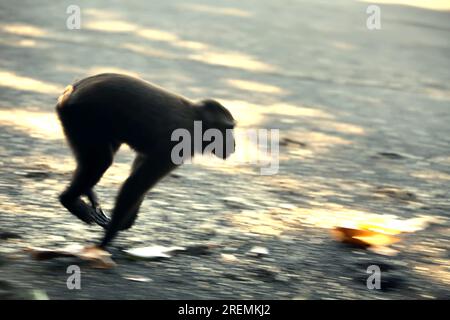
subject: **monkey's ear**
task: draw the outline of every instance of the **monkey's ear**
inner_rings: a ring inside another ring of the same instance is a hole
[[[202,119],[208,123],[213,125],[217,125],[228,128],[234,128],[236,122],[230,112],[223,106],[218,102],[214,100],[210,99],[199,101],[198,105],[201,110]]]

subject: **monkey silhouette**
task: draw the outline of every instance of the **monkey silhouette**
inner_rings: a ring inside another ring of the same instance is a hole
[[[72,150],[77,164],[70,184],[59,196],[60,202],[68,211],[87,224],[95,223],[105,228],[105,233],[98,247],[104,248],[113,240],[119,231],[130,228],[134,223],[145,194],[162,178],[181,164],[174,163],[171,156],[172,150],[177,143],[170,138],[175,129],[184,129],[194,136],[194,122],[201,121],[203,133],[209,129],[219,130],[226,139],[223,150],[213,151],[215,155],[224,159],[234,152],[234,136],[225,134],[235,128],[235,121],[230,112],[217,101],[210,99],[194,102],[182,96],[140,79],[121,74],[105,73],[85,78],[67,87],[58,100],[56,110],[68,143]],[[132,166],[130,174],[120,188],[110,218],[102,210],[97,196],[93,189],[107,169],[111,166],[115,154],[123,143],[129,145],[137,154]],[[199,149],[192,148],[189,156],[204,152],[207,145],[203,141]],[[89,202],[83,201],[82,196],[86,196]],[[231,144],[232,148],[225,148]]]

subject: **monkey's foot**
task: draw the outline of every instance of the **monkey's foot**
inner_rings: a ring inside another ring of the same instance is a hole
[[[105,229],[106,229],[110,221],[110,219],[103,211],[100,207],[95,207],[97,208],[93,208],[93,209],[90,216],[94,222]]]

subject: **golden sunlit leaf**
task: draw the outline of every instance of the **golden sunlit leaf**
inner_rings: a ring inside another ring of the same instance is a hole
[[[368,244],[368,245],[373,246],[384,246],[392,244],[397,242],[401,239],[392,236],[380,233],[375,235],[369,236],[364,236],[354,237],[354,239],[356,239]]]
[[[386,246],[398,242],[400,239],[391,235],[373,231],[365,229],[357,229],[342,227],[337,227],[332,231],[338,241],[355,245],[363,247],[376,246]]]
[[[385,226],[369,224],[366,224],[362,223],[364,224],[359,224],[358,226],[361,230],[365,230],[372,231],[377,233],[381,233],[389,235],[395,235],[400,233],[402,231],[397,229],[396,229]]]

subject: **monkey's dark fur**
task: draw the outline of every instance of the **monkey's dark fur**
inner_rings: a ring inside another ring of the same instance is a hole
[[[119,74],[99,74],[79,81],[67,87],[65,92],[59,97],[56,109],[68,141],[72,149],[77,162],[77,167],[70,185],[60,196],[60,201],[71,213],[88,224],[95,222],[106,229],[105,235],[99,247],[106,247],[119,231],[130,228],[133,224],[146,192],[163,177],[176,167],[171,158],[172,147],[178,142],[170,140],[174,129],[185,128],[193,135],[194,121],[202,121],[203,131],[213,127],[224,133],[226,129],[234,129],[235,122],[230,112],[214,100],[204,100],[196,103],[139,79]],[[113,161],[113,157],[122,143],[126,143],[137,152],[130,175],[121,187],[110,219],[103,213],[93,189]],[[84,194],[89,198],[90,206],[81,199]],[[230,155],[223,152],[219,155],[225,159]]]

